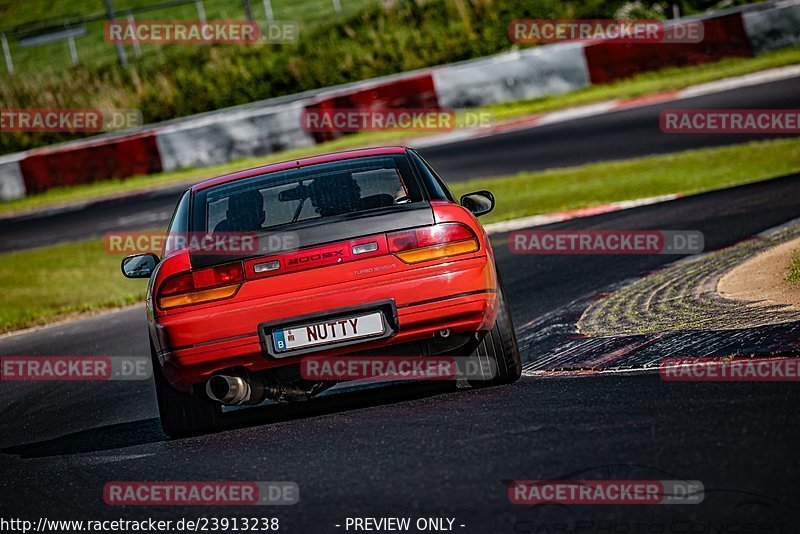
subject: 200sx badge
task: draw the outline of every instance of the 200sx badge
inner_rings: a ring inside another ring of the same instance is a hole
[[[372,337],[382,335],[386,328],[382,312],[378,311],[349,317],[345,317],[312,323],[306,325],[275,329],[272,334],[275,351],[280,352],[349,340]]]
[[[310,263],[319,262],[323,260],[330,260],[335,258],[338,263],[344,258],[344,249],[338,249],[336,250],[328,251],[290,258],[286,264],[288,267],[292,267]]]

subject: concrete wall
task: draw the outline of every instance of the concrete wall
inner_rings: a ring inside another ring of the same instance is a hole
[[[432,73],[441,106],[451,108],[475,107],[487,104],[520,100],[570,92],[588,86],[590,82],[582,45],[578,43],[560,43],[506,53],[462,63],[435,68]]]
[[[215,114],[185,121],[160,129],[156,135],[157,145],[165,171],[194,167],[202,167],[223,163],[241,158],[266,155],[286,149],[314,145],[314,139],[300,128],[300,118],[304,108],[304,101],[273,107],[240,110],[233,113]]]
[[[0,200],[6,201],[24,197],[26,193],[25,186],[19,163],[21,155],[13,155],[0,157]]]
[[[800,2],[788,2],[771,9],[756,10],[744,12],[742,16],[745,29],[748,36],[756,53],[762,53],[768,51],[800,44]]]

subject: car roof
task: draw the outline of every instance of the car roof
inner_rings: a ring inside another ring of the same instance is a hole
[[[222,184],[259,175],[293,168],[297,168],[317,164],[369,156],[406,153],[407,148],[402,146],[388,146],[336,152],[303,158],[284,161],[242,170],[205,180],[193,186],[191,191],[198,191]]]

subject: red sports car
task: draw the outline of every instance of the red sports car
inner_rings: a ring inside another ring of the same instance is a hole
[[[258,404],[267,400],[306,400],[332,384],[304,378],[298,369],[305,358],[351,358],[358,355],[415,357],[462,356],[491,364],[493,375],[468,378],[471,386],[513,383],[521,374],[520,356],[506,300],[498,279],[489,239],[476,217],[494,209],[494,197],[487,191],[474,192],[456,201],[441,178],[414,150],[403,147],[386,147],[337,153],[263,166],[207,180],[190,188],[180,199],[169,226],[167,244],[161,258],[152,253],[129,256],[122,261],[122,273],[131,278],[151,277],[146,300],[156,389],[162,425],[168,435],[179,436],[214,430],[221,422],[223,405]]]

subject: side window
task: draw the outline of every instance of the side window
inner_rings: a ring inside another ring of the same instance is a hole
[[[186,191],[181,198],[174,212],[168,227],[167,235],[173,238],[167,238],[162,257],[171,253],[180,248],[180,244],[186,241],[181,237],[188,237],[189,215],[189,207],[191,191]]]
[[[446,199],[452,202],[456,202],[454,197],[443,181],[427,163],[415,152],[409,149],[409,154],[426,183],[431,190],[431,196],[435,199]]]

